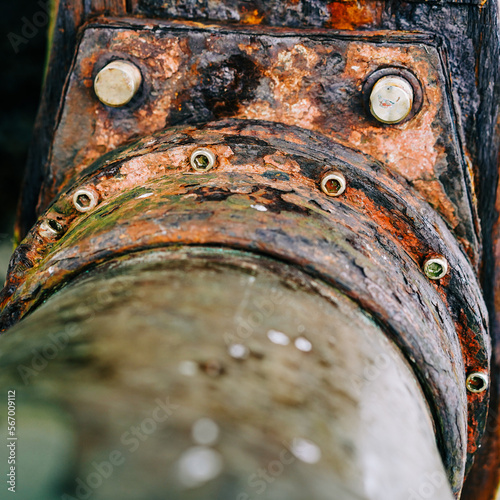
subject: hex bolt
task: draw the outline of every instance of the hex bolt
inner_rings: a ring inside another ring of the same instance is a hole
[[[443,257],[435,257],[429,259],[425,261],[423,268],[425,273],[428,278],[434,280],[438,280],[444,277],[448,272],[448,264],[447,260]]]
[[[97,96],[102,103],[108,106],[115,107],[120,107],[126,105],[134,96],[137,92],[141,84],[142,80],[141,72],[133,63],[122,60],[115,60],[100,70],[95,79],[94,84],[94,89]]]
[[[192,153],[190,161],[192,167],[195,171],[200,172],[205,172],[211,169],[215,166],[217,160],[215,154],[211,151],[207,149],[198,149]]]
[[[407,80],[399,76],[389,75],[381,78],[374,84],[370,97],[370,110],[372,115],[379,121],[386,124],[395,124],[400,122],[406,118],[412,109],[414,94],[413,88]]]
[[[483,373],[477,372],[469,375],[466,380],[466,386],[468,391],[474,393],[480,393],[485,391],[488,387],[489,383],[488,376]]]
[[[337,172],[329,172],[324,174],[321,180],[321,189],[327,196],[335,197],[339,196],[345,192],[346,186],[346,182],[345,178],[341,173]]]
[[[64,230],[62,226],[59,222],[54,219],[46,219],[41,223],[40,228],[40,235],[47,237],[60,237]]]
[[[92,188],[83,188],[76,191],[73,196],[73,204],[76,209],[80,212],[87,212],[92,210],[98,205],[99,201],[99,197],[96,191]]]

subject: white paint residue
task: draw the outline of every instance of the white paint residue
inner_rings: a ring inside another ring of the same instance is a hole
[[[192,361],[183,361],[179,363],[178,368],[179,373],[180,373],[185,376],[195,376],[198,370],[198,366],[196,362]]]
[[[148,193],[145,193],[135,198],[138,199],[142,199],[147,198],[153,195],[153,193],[152,192]]]
[[[183,485],[189,488],[197,487],[213,479],[219,475],[223,468],[222,456],[217,451],[201,446],[197,446],[189,449],[180,457],[178,464],[179,472],[178,476]]]
[[[307,439],[299,438],[295,438],[292,443],[291,449],[290,451],[300,460],[306,463],[313,464],[318,462],[321,458],[321,451],[319,447],[315,444]]]
[[[256,205],[251,205],[251,208],[253,208],[258,211],[263,212],[267,212],[267,208],[264,206],[260,204],[254,204]]]
[[[203,418],[196,421],[192,428],[192,437],[195,443],[199,445],[206,445],[204,446],[212,445],[216,443],[219,435],[219,428],[217,424],[212,420],[208,418]]]
[[[244,359],[248,357],[249,351],[247,347],[242,344],[233,344],[228,347],[228,350],[231,357],[238,359]]]
[[[290,342],[290,341],[289,337],[285,334],[281,332],[274,330],[269,330],[267,333],[269,340],[275,344],[280,345],[287,346]]]
[[[310,352],[312,349],[312,345],[310,341],[303,337],[297,337],[299,338],[295,339],[295,344],[296,348],[304,352]]]

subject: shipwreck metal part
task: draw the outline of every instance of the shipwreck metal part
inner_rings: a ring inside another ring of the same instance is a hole
[[[135,136],[147,135],[166,127],[189,123],[202,123],[223,118],[260,119],[297,126],[324,134],[345,145],[359,150],[385,163],[408,180],[445,219],[454,230],[474,263],[478,263],[480,251],[475,220],[467,185],[467,166],[457,129],[458,125],[448,89],[446,61],[438,38],[431,34],[390,32],[337,33],[325,30],[310,30],[306,33],[284,29],[212,26],[203,27],[198,23],[180,23],[130,20],[105,20],[87,25],[84,30],[64,95],[50,154],[46,180],[39,200],[38,214],[42,213],[57,193],[68,185],[96,159]],[[379,123],[363,109],[366,92],[374,75],[393,75],[398,73],[412,83],[415,93],[415,105],[410,120],[390,127]],[[115,58],[126,59],[140,67],[144,80],[143,89],[127,106],[119,110],[103,106],[95,97],[91,87],[97,72]]]
[[[363,92],[365,108],[369,114],[371,111],[370,99],[375,85],[384,78],[394,77],[408,83],[411,87],[412,94],[411,97],[411,106],[409,111],[406,116],[401,119],[398,123],[410,120],[421,110],[424,100],[424,95],[421,84],[416,76],[410,71],[403,67],[386,67],[375,71],[367,77],[363,85]]]
[[[342,174],[338,172],[327,172],[322,176],[320,185],[322,190],[327,196],[336,197],[341,195],[345,192],[346,186],[346,179]]]
[[[201,172],[205,172],[215,167],[217,162],[217,159],[213,152],[205,148],[200,149],[196,149],[191,155],[190,162],[192,168],[196,171]]]
[[[79,182],[94,187],[102,201],[87,217],[76,214],[71,201],[78,184],[60,195],[36,225],[12,258],[8,282],[1,297],[4,308],[1,318],[3,329],[12,325],[72,277],[116,255],[161,246],[184,244],[242,248],[271,256],[299,266],[343,291],[376,318],[405,354],[425,390],[434,415],[443,459],[456,493],[462,485],[468,451],[469,465],[483,433],[487,407],[487,393],[465,395],[465,372],[488,372],[490,351],[485,306],[471,265],[444,222],[402,179],[376,161],[302,129],[263,122],[231,121],[208,126],[173,129],[142,140],[97,162],[85,172]],[[317,183],[331,163],[350,181],[343,197],[330,199],[317,190]],[[427,255],[435,253],[445,256],[452,271],[437,284],[429,281],[420,268]],[[204,174],[190,172],[190,159],[193,146],[211,149],[218,158],[218,169]],[[57,242],[40,237],[39,226],[45,218],[56,218],[67,233]]]
[[[370,112],[378,121],[388,124],[395,124],[400,123],[410,114],[413,104],[413,90],[411,85],[403,78],[389,76],[385,76],[376,82],[372,90],[370,98]]]
[[[483,373],[473,373],[468,376],[466,381],[467,385],[467,389],[471,392],[475,393],[479,393],[484,391],[488,388],[489,384],[489,379],[487,375]]]
[[[99,196],[97,192],[92,188],[85,187],[79,189],[74,193],[73,198],[73,204],[76,209],[80,212],[84,213],[92,210],[98,205],[99,201]]]
[[[88,0],[56,0],[51,31],[51,47],[46,82],[35,130],[34,141],[27,167],[26,185],[23,190],[16,232],[17,242],[22,240],[45,208],[36,211],[42,183],[53,183],[49,166],[55,131],[60,121],[66,78],[72,69],[75,52],[81,39],[79,31],[90,20],[101,29],[110,20],[96,20],[97,15],[124,16],[111,22],[127,29],[145,22],[153,33],[155,26],[173,27],[172,19],[185,23],[191,21],[191,29],[207,30],[207,25],[225,24],[229,33],[235,25],[247,26],[251,33],[273,32],[304,36],[304,30],[326,29],[329,35],[339,36],[334,30],[365,30],[361,33],[349,32],[350,37],[366,37],[369,30],[386,30],[372,32],[378,48],[384,50],[388,30],[398,31],[404,40],[408,40],[408,31],[424,31],[432,33],[432,43],[422,40],[424,50],[432,50],[431,46],[439,46],[439,58],[444,77],[442,90],[454,116],[450,133],[458,142],[464,157],[463,177],[467,188],[459,187],[458,198],[452,196],[453,202],[465,199],[464,192],[470,191],[470,204],[465,203],[465,227],[472,221],[479,243],[471,247],[462,235],[461,240],[476,265],[492,320],[492,334],[496,349],[491,380],[492,405],[487,432],[480,448],[475,453],[475,464],[465,483],[463,498],[475,500],[492,500],[496,495],[500,478],[499,358],[500,334],[498,315],[500,244],[498,221],[499,208],[493,209],[498,180],[498,135],[499,55],[498,2],[493,0],[417,1],[404,2],[371,0],[204,0],[200,2],[173,0]],[[429,200],[440,200],[441,184],[445,185],[447,195],[454,190],[446,171],[440,171],[411,183]],[[56,219],[48,219],[40,226],[39,245],[53,246],[68,227],[56,226]],[[123,110],[133,111],[154,91],[146,81],[138,96]],[[15,256],[17,269],[27,271],[41,255],[27,257],[21,252]],[[455,226],[450,207],[441,207],[434,205]],[[420,265],[436,251],[422,252]],[[265,213],[266,206],[254,203],[255,210]],[[112,58],[100,60],[96,71]],[[392,56],[382,65],[392,66]],[[112,126],[119,114],[107,122]],[[65,165],[66,169],[72,170],[74,165]],[[426,144],[442,144],[432,140]],[[143,18],[131,21],[130,16]],[[88,90],[93,85],[89,77]],[[113,143],[110,151],[120,144]],[[221,27],[211,26],[216,32]],[[437,282],[438,287],[448,284]],[[127,59],[129,54],[120,54]]]
[[[448,274],[449,268],[448,263],[446,259],[442,257],[433,257],[425,261],[423,268],[428,278],[434,280],[438,280],[444,278]]]

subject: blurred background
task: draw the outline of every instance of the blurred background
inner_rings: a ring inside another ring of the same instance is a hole
[[[0,20],[0,42],[2,58],[0,85],[3,102],[0,114],[0,148],[1,154],[0,175],[0,288],[3,283],[9,258],[12,251],[12,236],[17,202],[21,188],[25,164],[40,95],[45,61],[47,23],[43,21],[48,17],[43,15],[46,11],[46,0],[35,1],[19,0],[15,2],[3,2]]]

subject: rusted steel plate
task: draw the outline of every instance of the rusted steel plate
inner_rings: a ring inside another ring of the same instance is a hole
[[[442,441],[444,460],[456,492],[461,487],[465,465],[466,422],[468,418],[468,443],[469,461],[476,450],[483,431],[488,399],[487,393],[469,394],[466,412],[464,378],[469,372],[488,372],[490,351],[485,307],[473,269],[445,223],[402,178],[378,162],[313,133],[296,128],[263,122],[231,121],[209,127],[174,129],[142,140],[97,162],[51,206],[14,255],[7,284],[2,294],[2,323],[4,328],[18,320],[71,277],[115,255],[147,248],[180,244],[230,246],[267,254],[291,262],[343,290],[376,317],[400,346],[419,377],[430,400]],[[348,184],[346,194],[337,200],[327,199],[318,188],[318,178],[330,165],[344,174]],[[198,145],[208,146],[218,155],[218,167],[207,174],[190,172],[189,157]],[[452,272],[437,283],[429,281],[420,270],[424,260],[434,254],[446,256]],[[99,195],[101,203],[89,216],[77,213],[72,203],[75,190],[90,185]],[[60,236],[46,231],[47,220],[55,220],[61,226]]]
[[[198,24],[168,25],[143,20],[90,26],[85,29],[66,91],[49,163],[49,171],[39,203],[39,214],[43,211],[58,192],[95,160],[135,136],[148,134],[178,124],[206,122],[227,117],[264,120],[298,126],[323,133],[341,143],[370,155],[404,176],[448,222],[474,262],[478,262],[480,250],[476,234],[477,230],[467,186],[468,175],[450,97],[446,69],[437,41],[432,35],[391,33],[334,33],[327,31],[292,32],[287,30],[204,27]],[[422,108],[412,119],[398,125],[389,126],[378,123],[364,107],[363,84],[374,71],[387,66],[405,67],[415,75],[424,91]],[[142,88],[130,104],[121,109],[108,108],[98,101],[93,90],[93,82],[97,72],[111,60],[120,58],[132,61],[141,69],[144,81]]]
[[[478,199],[472,194],[472,203],[477,206],[485,239],[484,264],[481,268],[486,299],[489,304],[493,303],[491,280],[491,245],[489,235],[495,215],[492,204],[498,161],[498,138],[494,131],[498,114],[498,89],[491,83],[498,80],[498,51],[499,41],[497,1],[481,1],[481,8],[459,2],[388,2],[373,0],[349,1],[311,0],[205,0],[198,2],[175,0],[158,1],[146,0],[117,1],[113,0],[82,2],[69,0],[55,1],[58,8],[57,20],[54,24],[54,46],[34,142],[17,227],[17,234],[24,236],[35,220],[35,205],[39,195],[41,179],[47,174],[49,144],[52,144],[55,110],[60,106],[62,83],[65,79],[76,44],[76,29],[86,22],[93,13],[100,12],[112,15],[130,14],[145,17],[153,16],[200,21],[254,25],[254,31],[263,31],[261,25],[287,26],[291,29],[318,27],[349,30],[356,29],[382,29],[425,30],[444,37],[450,59],[450,66],[444,64],[445,72],[450,71],[453,89],[460,107],[458,114],[464,130],[464,143],[470,159],[469,166],[476,179]],[[487,438],[476,455],[478,464],[469,476],[473,481],[463,494],[472,500],[491,499],[498,484],[498,439],[492,437],[498,435],[498,413],[494,408]],[[36,250],[27,248],[16,256],[20,267],[28,269],[46,250],[42,240]],[[425,35],[421,40],[414,34],[416,44],[421,42],[428,48],[436,42]],[[498,410],[498,383],[492,380],[495,405]],[[380,33],[374,33],[374,39],[383,44],[384,38]],[[468,252],[471,256],[478,248],[468,248]],[[400,43],[406,43],[403,32]],[[125,21],[124,27],[130,26],[130,21]],[[494,339],[498,346],[498,333]]]

